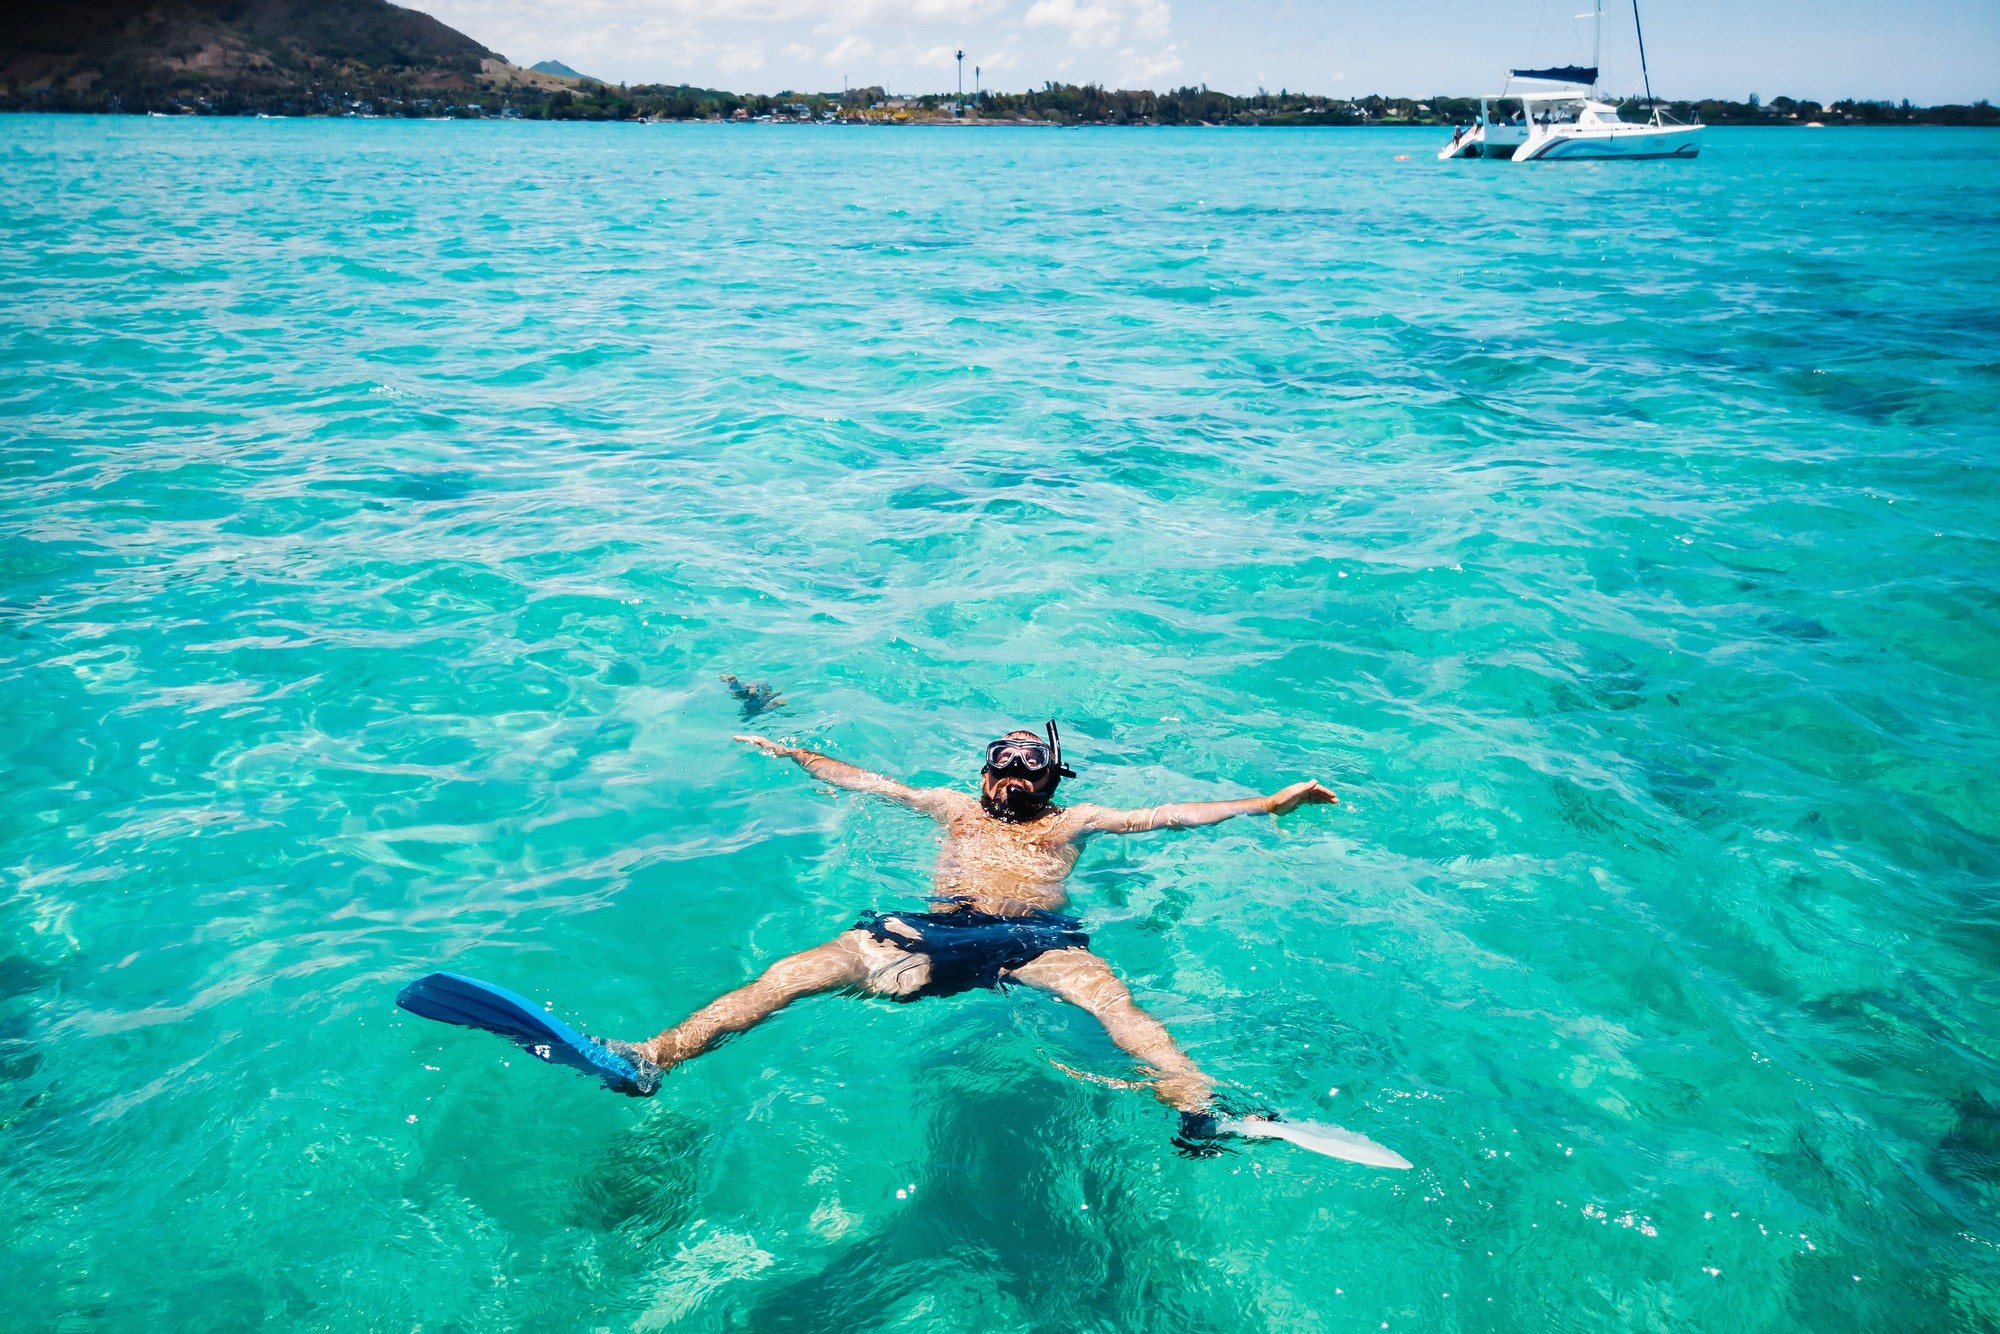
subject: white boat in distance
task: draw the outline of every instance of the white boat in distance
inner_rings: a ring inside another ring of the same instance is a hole
[[[1438,151],[1438,159],[1491,158],[1525,162],[1693,158],[1698,155],[1701,125],[1670,121],[1656,108],[1647,122],[1620,121],[1617,106],[1597,99],[1595,92],[1601,50],[1602,0],[1595,0],[1591,17],[1594,21],[1592,65],[1513,70],[1501,94],[1480,97],[1480,115],[1471,125],[1455,127],[1451,141]],[[1636,0],[1632,8],[1649,104],[1652,99]],[[1520,113],[1512,119],[1494,119],[1492,105],[1519,102]]]

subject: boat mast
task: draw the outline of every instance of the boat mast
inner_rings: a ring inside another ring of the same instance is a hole
[[[1594,81],[1601,66],[1602,14],[1603,0],[1594,0],[1594,26],[1592,66]],[[1637,0],[1634,0],[1636,14]]]
[[[1643,30],[1639,15],[1638,0],[1633,0],[1633,9],[1637,38],[1648,105],[1654,101],[1650,86],[1650,76],[1647,67],[1643,37]]]

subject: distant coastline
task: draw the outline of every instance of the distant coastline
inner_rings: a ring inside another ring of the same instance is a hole
[[[380,0],[342,0],[337,4],[195,0],[135,7],[130,0],[71,0],[29,9],[0,29],[0,111],[298,117],[495,118],[523,120],[825,122],[876,125],[1352,126],[1465,124],[1477,115],[1477,97],[1335,97],[1291,91],[1235,96],[1197,85],[1159,92],[1051,82],[1023,92],[892,94],[878,86],[812,93],[747,94],[685,85],[611,85],[551,59],[526,69],[435,18]],[[1753,96],[1741,102],[1713,99],[1659,103],[1672,117],[1715,125],[2000,125],[2000,110],[1989,103],[1928,107],[1851,98],[1824,104],[1779,95],[1766,103]]]
[[[349,69],[343,77],[312,80],[305,88],[238,88],[223,80],[205,80],[192,87],[120,92],[102,84],[82,87],[0,85],[0,111],[188,115],[632,122],[832,123],[878,125],[1191,126],[1331,127],[1452,125],[1469,122],[1478,112],[1477,98],[1330,97],[1286,91],[1237,97],[1198,86],[1162,92],[1057,84],[1019,93],[893,95],[878,87],[827,93],[747,94],[682,85],[612,85],[488,59],[478,75],[444,81],[410,79],[405,72]],[[2000,108],[1988,102],[1920,108],[1910,103],[1849,99],[1826,103],[1780,96],[1773,99],[1661,101],[1656,104],[1676,118],[1721,126],[2000,126]],[[1632,98],[1622,104],[1635,119],[1651,107]]]

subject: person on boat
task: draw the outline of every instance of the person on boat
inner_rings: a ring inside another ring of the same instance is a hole
[[[1154,1095],[1183,1114],[1189,1134],[1212,1117],[1213,1083],[1179,1047],[1163,1025],[1140,1008],[1108,963],[1091,951],[1081,920],[1069,915],[1065,883],[1087,841],[1095,837],[1208,826],[1245,814],[1283,815],[1303,805],[1337,803],[1337,795],[1316,781],[1299,781],[1267,796],[1121,810],[1083,803],[1063,807],[1052,800],[1062,779],[1075,776],[1062,762],[1059,735],[1052,721],[1045,732],[1013,731],[986,746],[977,796],[951,788],[917,788],[817,752],[752,735],[734,738],[772,756],[789,759],[823,782],[890,801],[929,816],[942,827],[943,843],[935,867],[930,912],[867,912],[834,939],[774,962],[754,981],[707,1004],[647,1042],[604,1044],[640,1064],[640,1091],[651,1092],[665,1071],[760,1023],[799,998],[836,991],[906,1000],[1022,984],[1055,994],[1091,1013],[1119,1047],[1148,1069]]]

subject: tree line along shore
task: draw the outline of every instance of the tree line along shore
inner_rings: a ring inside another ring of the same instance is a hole
[[[1022,92],[896,96],[878,87],[819,93],[746,94],[684,85],[612,85],[587,78],[517,77],[529,73],[490,63],[478,74],[414,77],[396,72],[351,69],[298,84],[240,85],[230,81],[180,77],[151,86],[95,82],[88,86],[0,84],[0,110],[97,113],[624,121],[737,121],[794,123],[1295,126],[1461,125],[1477,116],[1477,98],[1332,97],[1287,91],[1239,96],[1195,86],[1160,92],[1053,83]],[[1640,119],[1656,104],[1675,117],[1719,125],[1921,125],[2000,126],[2000,108],[1988,103],[1918,107],[1911,103],[1847,99],[1824,103],[1778,95],[1766,101],[1754,95],[1741,102],[1718,99],[1623,103],[1626,115]]]
[[[381,0],[65,0],[23,7],[0,27],[0,111],[37,112],[629,121],[726,121],[939,124],[1330,126],[1464,124],[1477,115],[1477,98],[1331,97],[1283,90],[1239,97],[1196,85],[1160,92],[1052,82],[1027,91],[895,96],[878,87],[811,93],[744,94],[686,85],[612,85],[551,61],[526,69],[429,15]],[[1824,105],[1798,98],[1707,100],[1663,103],[1670,115],[1720,125],[2000,125],[2000,111],[1989,104],[1929,107],[1849,98]],[[1626,115],[1644,115],[1637,102],[1628,102]]]

